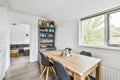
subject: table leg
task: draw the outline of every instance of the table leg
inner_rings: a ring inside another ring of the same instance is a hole
[[[74,78],[73,76],[74,80],[86,80],[79,75],[74,73]]]
[[[19,53],[17,51],[16,55],[18,58]]]
[[[98,67],[96,69],[96,80],[101,80],[101,67],[102,63],[101,61],[98,65]]]

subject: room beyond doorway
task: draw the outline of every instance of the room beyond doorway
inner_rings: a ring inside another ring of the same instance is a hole
[[[10,57],[16,57],[25,56],[29,56],[30,54],[30,25],[29,24],[17,23],[13,23],[10,27]],[[25,58],[28,59],[30,58]]]

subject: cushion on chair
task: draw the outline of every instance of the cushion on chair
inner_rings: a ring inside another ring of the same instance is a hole
[[[57,75],[59,79],[60,80],[72,80],[72,79],[68,74],[66,69],[61,63],[57,61],[52,58],[51,60],[53,61],[55,70]]]

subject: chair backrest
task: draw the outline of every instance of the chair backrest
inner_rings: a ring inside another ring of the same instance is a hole
[[[68,74],[66,69],[61,63],[57,61],[52,58],[51,60],[53,61],[55,70],[59,80],[71,80],[70,76]]]
[[[42,60],[42,64],[45,66],[51,66],[52,64],[52,62],[51,64],[47,58],[43,53],[39,52],[41,55]]]
[[[80,54],[91,57],[92,55],[90,52],[82,51],[81,50]]]

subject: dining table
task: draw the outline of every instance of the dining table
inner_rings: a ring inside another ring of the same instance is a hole
[[[85,79],[89,74],[95,70],[96,71],[95,78],[96,76],[96,80],[101,80],[101,70],[102,60],[100,58],[90,57],[82,55],[79,54],[75,52],[71,52],[70,55],[71,56],[65,56],[61,55],[61,54],[63,50],[53,50],[51,51],[44,51],[43,54],[45,54],[49,59],[53,58],[58,61],[62,63],[66,68],[69,75],[73,77],[73,80],[85,80]],[[42,64],[42,60],[40,63],[40,68],[42,72],[44,66]]]

